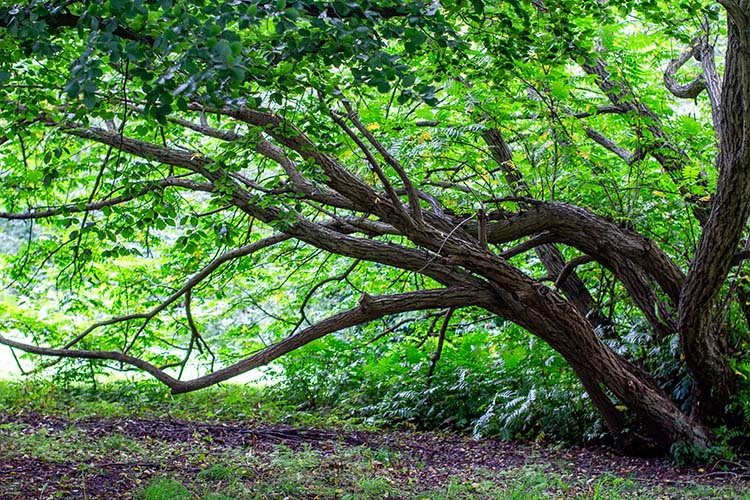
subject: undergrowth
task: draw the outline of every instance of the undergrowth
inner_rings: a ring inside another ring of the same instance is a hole
[[[477,437],[498,436],[507,439],[561,441],[571,444],[581,444],[604,436],[602,423],[578,381],[563,359],[542,342],[533,338],[512,336],[499,340],[485,329],[464,332],[446,343],[434,372],[430,375],[431,358],[429,346],[436,341],[430,337],[421,345],[398,338],[376,344],[361,344],[339,336],[329,336],[299,352],[290,353],[279,362],[278,383],[270,388],[272,393],[302,409],[320,409],[335,408],[377,425],[409,424],[420,429],[448,429],[469,433]]]

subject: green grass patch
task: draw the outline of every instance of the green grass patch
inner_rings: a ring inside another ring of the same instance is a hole
[[[341,412],[304,412],[287,402],[269,398],[268,391],[263,386],[235,384],[224,384],[188,394],[173,395],[161,384],[148,380],[109,382],[95,386],[81,383],[59,383],[45,379],[0,380],[0,408],[9,413],[34,412],[77,420],[95,417],[108,418],[125,418],[129,417],[162,418],[166,416],[179,419],[208,421],[258,421],[303,426],[365,428]]]
[[[151,484],[138,496],[143,500],[191,500],[194,498],[189,489],[178,481],[173,479],[159,478],[151,482]]]

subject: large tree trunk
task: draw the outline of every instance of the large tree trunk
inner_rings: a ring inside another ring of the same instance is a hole
[[[612,325],[608,318],[601,313],[588,290],[575,272],[570,272],[566,278],[559,279],[566,263],[562,254],[555,244],[543,244],[534,249],[550,277],[557,282],[566,298],[578,309],[580,313],[588,318],[594,328],[602,332],[611,332]],[[634,448],[632,439],[622,439],[626,424],[625,418],[602,388],[598,380],[585,367],[572,366],[582,385],[603,418],[608,429],[623,448]],[[482,135],[494,160],[501,168],[509,188],[514,196],[531,197],[531,193],[520,172],[513,166],[511,149],[499,129],[491,128],[484,131]],[[635,443],[635,448],[641,445]]]
[[[636,418],[659,451],[666,451],[675,443],[685,443],[703,448],[710,445],[710,433],[700,424],[681,412],[663,391],[648,377],[636,370],[628,361],[617,354],[601,341],[587,320],[565,302],[552,300],[553,304],[538,305],[552,313],[540,324],[534,325],[534,332],[544,339],[563,356],[588,385],[593,381],[608,389],[635,414]],[[611,415],[610,402],[591,398],[600,411],[617,425],[620,421]]]
[[[698,422],[681,412],[669,398],[651,379],[606,345],[596,333],[589,320],[573,305],[556,292],[528,277],[520,271],[489,255],[472,255],[467,252],[461,259],[461,264],[478,272],[490,279],[498,299],[497,303],[483,306],[488,309],[522,326],[544,340],[554,349],[561,354],[586,383],[587,389],[599,385],[610,390],[614,396],[632,411],[645,432],[660,451],[667,451],[675,442],[706,449],[711,443],[711,434]],[[620,420],[612,414],[610,399],[598,397],[598,391],[594,390],[593,402],[607,419],[607,423],[618,426]],[[501,284],[509,282],[515,284],[511,292]]]
[[[688,441],[695,439],[704,445],[706,432],[694,423],[686,420],[664,392],[658,388],[651,374],[639,370],[598,341],[592,342],[590,350],[580,351],[578,346],[561,352],[569,363],[620,446],[632,452],[641,453],[653,451],[652,446],[664,448],[667,443],[658,441],[664,436],[672,435]],[[580,320],[582,332],[579,337],[591,337],[593,331],[610,331],[612,326],[610,321],[597,309],[592,297],[574,271],[560,281],[565,264],[562,254],[555,244],[543,244],[534,249],[549,274],[555,281],[566,298],[588,321]],[[502,168],[507,184],[515,196],[531,197],[531,193],[520,172],[513,167],[511,149],[498,129],[493,128],[485,131],[482,135],[495,162]],[[644,418],[647,434],[657,437],[650,442],[634,430],[625,435],[626,420],[602,387],[609,388],[622,399],[638,405],[632,409]],[[653,395],[646,404],[636,403],[638,396],[628,397],[629,388],[637,386],[631,377],[638,379],[648,393]],[[586,359],[608,358],[616,355],[615,361],[609,368],[597,370]],[[650,319],[659,333],[662,323],[655,314]],[[653,313],[652,301],[648,301],[647,311]],[[558,338],[560,334],[553,334],[549,338]],[[582,355],[583,363],[577,358]]]
[[[730,270],[733,256],[738,247],[750,210],[750,115],[750,2],[743,0],[736,2],[721,2],[727,9],[729,16],[725,77],[722,92],[719,130],[720,148],[717,164],[720,174],[710,216],[703,232],[696,255],[691,264],[680,299],[678,328],[680,333],[680,344],[695,384],[696,415],[713,423],[736,420],[741,417],[727,415],[727,404],[735,393],[736,377],[729,363],[727,345],[728,332],[721,323],[721,315],[714,316],[715,302]]]

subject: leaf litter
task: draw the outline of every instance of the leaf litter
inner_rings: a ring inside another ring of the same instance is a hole
[[[212,423],[170,418],[90,418],[74,420],[32,412],[0,414],[0,500],[23,500],[33,498],[94,499],[117,498],[136,498],[150,479],[171,474],[189,481],[210,467],[218,454],[231,452],[240,457],[272,457],[282,449],[292,453],[303,450],[316,452],[320,468],[343,469],[354,454],[368,457],[370,468],[383,473],[389,483],[406,491],[424,491],[441,487],[457,478],[469,483],[500,478],[511,471],[538,466],[571,482],[586,483],[605,476],[626,479],[648,485],[694,486],[733,486],[750,492],[750,460],[719,462],[710,467],[677,467],[664,459],[621,456],[606,448],[562,448],[488,438],[472,439],[458,434],[393,430],[371,431],[309,428],[253,422],[228,422]],[[50,455],[47,449],[18,444],[12,433],[26,437],[39,434],[53,441],[67,456]],[[252,480],[261,482],[270,471],[267,465],[244,464],[260,476]],[[348,450],[349,456],[340,457],[342,450]],[[107,443],[98,448],[91,443]]]

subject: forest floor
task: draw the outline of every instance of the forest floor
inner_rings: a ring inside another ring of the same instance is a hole
[[[120,382],[96,386],[62,384],[46,379],[27,379],[23,381],[0,381],[0,500],[86,499],[186,500],[317,499],[469,500],[600,499],[750,499],[750,460],[724,460],[700,467],[676,467],[665,458],[643,459],[620,456],[607,449],[470,438],[461,434],[382,428],[344,413],[306,412],[277,398],[264,387],[229,384],[175,398],[159,385],[140,382]]]
[[[619,456],[603,449],[555,448],[490,439],[473,440],[459,435],[398,431],[334,430],[252,422],[201,422],[174,418],[108,417],[71,418],[28,411],[0,412],[0,499],[195,499],[325,499],[332,498],[371,499],[616,498],[750,498],[747,462],[726,462],[707,467],[675,467],[662,459],[638,459]]]

